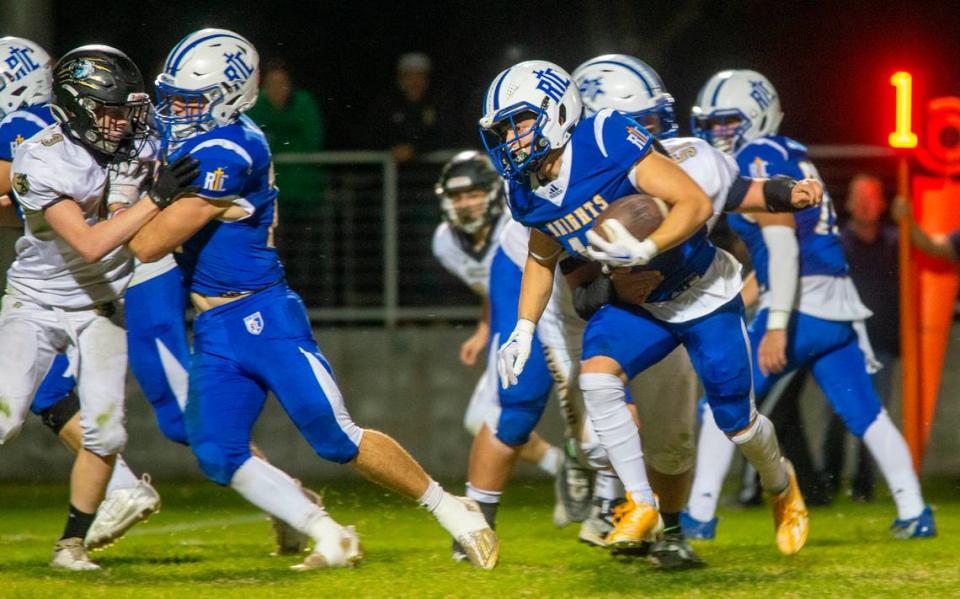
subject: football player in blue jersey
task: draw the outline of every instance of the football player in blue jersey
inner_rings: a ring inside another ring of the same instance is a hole
[[[488,87],[479,124],[481,135],[496,168],[508,181],[508,199],[514,218],[532,229],[524,273],[516,328],[499,350],[498,365],[502,386],[514,385],[528,358],[536,325],[552,293],[555,267],[563,253],[604,264],[608,269],[635,268],[658,271],[664,280],[638,305],[618,303],[604,305],[589,319],[584,336],[580,384],[592,425],[627,493],[605,542],[614,550],[634,548],[660,531],[662,523],[646,473],[637,428],[625,403],[625,381],[654,364],[682,343],[687,349],[725,431],[760,473],[764,488],[773,494],[778,549],[789,555],[801,550],[809,531],[806,508],[789,465],[781,459],[773,425],[752,406],[749,352],[742,319],[740,264],[707,241],[705,225],[714,212],[710,198],[674,161],[657,150],[651,134],[631,118],[610,109],[582,119],[582,98],[570,75],[557,65],[543,61],[526,61],[502,71]],[[637,240],[618,221],[607,221],[603,236],[591,229],[595,220],[612,202],[641,190],[662,200],[670,209],[660,226],[645,240]],[[780,184],[774,201],[784,209],[817,203],[818,185],[808,182]],[[736,185],[740,202],[769,183]]]
[[[822,204],[793,214],[733,215],[729,223],[749,247],[761,290],[760,309],[749,327],[751,347],[756,359],[753,369],[755,395],[762,401],[779,378],[808,364],[823,392],[852,433],[863,440],[883,473],[899,512],[891,528],[897,538],[929,537],[937,534],[931,510],[925,505],[908,447],[881,404],[869,375],[877,367],[862,321],[872,314],[862,303],[848,274],[832,202],[825,192]],[[767,78],[752,70],[728,70],[717,73],[704,85],[692,110],[691,126],[696,134],[718,148],[734,154],[742,171],[758,177],[820,177],[801,143],[777,133],[783,115],[778,94]],[[714,408],[714,418],[703,417],[696,479],[684,523],[690,534],[711,539],[715,533],[717,499],[733,448],[713,423],[721,424]]]
[[[306,500],[294,479],[251,453],[249,434],[271,390],[306,440],[321,457],[340,463],[350,463],[363,475],[425,506],[463,547],[474,566],[491,569],[497,562],[500,544],[474,501],[447,494],[393,439],[377,431],[360,429],[350,418],[330,368],[316,344],[301,299],[287,287],[273,241],[277,197],[270,152],[262,132],[242,113],[256,102],[259,61],[255,48],[243,37],[227,30],[203,29],[187,36],[172,49],[158,78],[158,119],[163,132],[166,158],[173,161],[191,154],[200,164],[194,192],[182,197],[172,210],[140,230],[129,245],[143,262],[155,261],[182,245],[178,258],[189,286],[191,300],[197,311],[186,416],[187,438],[203,473],[215,483],[229,485],[255,505],[312,538],[317,544],[297,570],[350,566],[363,557],[354,529],[338,525],[322,508]]]
[[[665,525],[664,534],[650,549],[650,556],[655,563],[666,569],[698,567],[703,565],[684,538],[679,515],[685,505],[690,487],[696,452],[694,429],[696,420],[697,377],[684,348],[678,348],[666,358],[631,381],[632,392],[641,422],[663,423],[656,427],[648,426],[641,429],[647,467]],[[723,211],[741,211],[758,208],[730,193],[734,187],[747,184],[763,190],[765,183],[739,176],[739,169],[731,158],[698,138],[680,137],[673,98],[666,90],[658,74],[646,63],[632,56],[614,54],[599,56],[585,62],[573,73],[588,115],[606,109],[617,110],[635,119],[653,134],[664,150],[710,197],[715,215],[707,224],[709,230]],[[673,397],[673,402],[662,402],[661,397]],[[754,202],[764,194],[755,194]]]

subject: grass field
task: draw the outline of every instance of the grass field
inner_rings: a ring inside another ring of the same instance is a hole
[[[269,557],[272,547],[269,524],[232,492],[203,483],[157,485],[164,498],[164,509],[147,523],[132,530],[124,540],[95,556],[105,570],[91,573],[63,573],[48,569],[51,548],[64,523],[66,489],[60,486],[0,485],[0,597],[244,597],[248,599],[263,597],[603,597],[626,596],[792,597],[960,596],[960,486],[954,483],[927,484],[927,493],[935,508],[940,537],[934,540],[895,541],[886,532],[895,510],[887,497],[865,506],[841,500],[836,506],[812,510],[812,537],[798,556],[782,557],[775,549],[768,509],[722,510],[718,540],[695,545],[710,567],[703,570],[673,573],[658,572],[644,560],[614,561],[603,551],[577,543],[575,525],[561,531],[552,527],[549,483],[517,483],[508,491],[498,522],[502,543],[501,563],[493,572],[482,572],[449,560],[449,539],[426,513],[365,483],[348,482],[324,488],[331,511],[340,522],[356,524],[367,552],[367,561],[354,570],[296,573],[287,570],[296,557]]]

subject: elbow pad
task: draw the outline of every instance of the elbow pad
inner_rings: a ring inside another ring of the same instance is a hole
[[[791,196],[793,188],[797,184],[797,180],[791,177],[783,175],[776,175],[764,181],[763,190],[764,198],[768,211],[772,213],[783,212],[795,212],[799,210],[791,204]]]
[[[610,278],[606,276],[599,276],[591,282],[578,286],[573,292],[573,302],[574,308],[579,317],[586,321],[590,319],[602,306],[616,301],[616,294]]]
[[[739,176],[733,182],[728,191],[725,202],[724,211],[734,211],[741,206],[754,180],[748,177]]]

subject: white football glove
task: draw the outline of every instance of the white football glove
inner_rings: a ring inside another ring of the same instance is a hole
[[[112,165],[108,172],[108,180],[107,207],[116,203],[131,205],[139,199],[152,170],[152,160],[132,159]]]
[[[507,341],[501,345],[497,353],[497,368],[502,388],[506,389],[513,385],[517,384],[519,376],[522,372],[531,352],[532,337],[536,326],[534,322],[524,319],[520,319]]]
[[[601,226],[609,239],[609,241],[599,234],[591,230],[586,233],[590,245],[587,249],[587,254],[591,259],[601,263],[610,268],[618,268],[647,265],[659,252],[656,243],[649,239],[638,241],[618,220],[610,219],[603,222]]]

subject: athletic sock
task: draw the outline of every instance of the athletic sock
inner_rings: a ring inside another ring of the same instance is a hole
[[[502,492],[478,489],[467,482],[466,489],[466,496],[476,501],[480,508],[488,525],[495,530],[495,523],[496,515],[499,505]]]
[[[872,424],[868,427],[863,436],[863,440],[880,469],[886,481],[897,507],[898,518],[902,520],[914,518],[920,515],[925,506],[919,483],[908,447],[902,435],[890,419],[886,410],[882,410]]]
[[[682,535],[682,529],[680,525],[680,513],[678,512],[671,513],[665,512],[661,512],[661,516],[663,520],[664,526],[663,533],[674,534],[678,533]]]
[[[70,504],[68,512],[68,517],[64,531],[60,539],[75,538],[84,539],[95,517],[95,513],[86,513],[81,511]]]
[[[623,484],[613,471],[602,470],[595,473],[594,494],[596,498],[605,501],[611,502],[624,497],[625,490]]]
[[[692,518],[707,523],[715,517],[718,502],[724,479],[730,467],[736,446],[719,428],[716,424],[709,406],[705,405],[702,418],[702,423],[698,441],[695,474],[688,503],[688,512]]]
[[[434,480],[430,480],[427,488],[423,495],[418,499],[418,503],[427,510],[432,513],[435,512],[441,503],[444,497],[444,492],[441,486]]]
[[[229,485],[251,503],[271,515],[285,522],[296,530],[311,536],[317,533],[310,526],[327,514],[324,510],[306,498],[295,480],[282,471],[259,458],[251,457],[236,471]]]
[[[113,471],[105,492],[108,496],[114,489],[124,489],[136,487],[139,483],[139,479],[129,467],[120,455],[117,455]]]
[[[563,462],[564,456],[563,451],[554,446],[550,446],[537,464],[541,470],[552,476],[556,476]]]
[[[730,438],[738,446],[745,457],[756,470],[760,476],[761,484],[766,491],[776,494],[785,490],[789,482],[788,474],[782,460],[774,426],[770,420],[762,414],[758,414],[753,423],[748,429]]]
[[[636,502],[654,503],[653,492],[646,473],[638,430],[630,412],[625,403],[625,390],[622,381],[616,376],[608,374],[589,373],[580,375],[579,380],[587,411],[595,431],[609,458],[610,462],[626,489]]]

